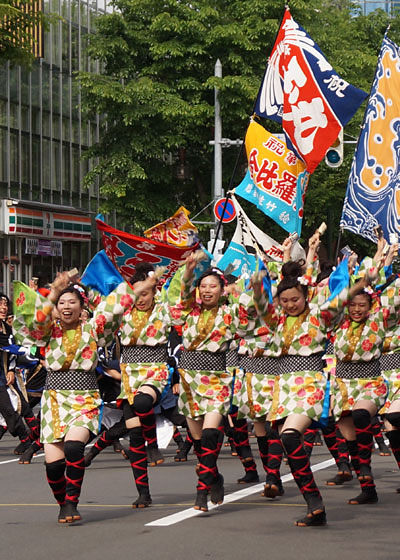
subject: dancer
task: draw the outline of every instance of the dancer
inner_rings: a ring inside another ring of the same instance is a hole
[[[21,455],[31,446],[31,440],[21,415],[15,410],[10,398],[9,391],[11,391],[17,396],[21,406],[21,412],[27,416],[27,422],[30,422],[33,430],[37,430],[38,424],[29,406],[16,382],[16,356],[10,352],[1,350],[13,343],[12,334],[12,329],[6,321],[7,316],[9,312],[9,298],[4,294],[0,294],[0,413],[4,419],[4,425],[1,431],[3,436],[7,428],[11,435],[20,439],[20,443],[14,451],[15,454]]]
[[[270,347],[272,355],[278,358],[279,384],[278,402],[269,415],[269,419],[281,424],[281,439],[294,478],[308,506],[307,515],[297,521],[296,525],[302,527],[324,525],[326,521],[325,507],[311,470],[309,459],[302,443],[302,434],[311,424],[312,420],[318,420],[322,413],[325,395],[326,378],[322,373],[324,367],[323,356],[328,335],[333,323],[340,311],[339,301],[338,297],[321,305],[314,300],[309,300],[309,293],[307,283],[303,281],[301,263],[292,262],[284,265],[282,271],[284,276],[277,289],[278,300],[281,310],[278,324],[273,333]],[[319,240],[315,237],[310,239],[311,246],[318,244]],[[344,297],[347,287],[340,296]]]
[[[80,520],[81,516],[77,508],[85,471],[84,458],[84,447],[89,438],[90,433],[97,434],[99,427],[99,417],[102,404],[96,382],[95,368],[97,361],[97,349],[98,339],[95,321],[82,322],[80,316],[85,303],[86,293],[79,285],[69,285],[68,273],[61,273],[54,281],[47,299],[19,282],[15,283],[14,292],[15,334],[20,344],[44,346],[47,350],[45,355],[47,374],[46,383],[41,402],[41,440],[44,445],[47,480],[60,507],[58,523],[70,523]],[[110,328],[107,333],[103,328],[101,335],[111,342],[114,330]],[[52,313],[56,309],[58,320],[52,321]]]
[[[169,380],[169,372],[167,364],[167,342],[170,329],[174,322],[173,315],[179,315],[181,311],[175,310],[165,303],[156,301],[157,285],[158,277],[152,265],[148,263],[139,263],[130,283],[122,282],[97,308],[94,314],[95,324],[104,325],[106,320],[104,313],[110,313],[120,324],[121,352],[121,392],[117,399],[121,402],[126,426],[129,431],[129,457],[138,493],[138,498],[131,506],[135,508],[142,508],[150,506],[152,502],[149,487],[147,461],[159,464],[164,461],[157,447],[155,418],[153,408],[155,404],[159,402],[162,392]],[[146,453],[145,440],[148,444]]]
[[[199,468],[196,500],[194,508],[200,511],[208,511],[207,499],[209,492],[212,503],[221,504],[224,496],[223,477],[217,470],[217,458],[219,447],[219,427],[223,416],[229,412],[233,377],[226,369],[226,353],[229,343],[236,334],[244,334],[254,323],[251,318],[252,311],[251,298],[248,294],[242,294],[242,301],[238,304],[225,304],[224,290],[226,281],[221,271],[216,268],[212,268],[203,273],[197,282],[199,302],[195,300],[194,279],[194,271],[197,261],[195,255],[191,255],[187,260],[183,279],[185,299],[190,301],[190,306],[182,312],[181,319],[183,325],[183,350],[180,360],[181,390],[179,405],[186,417],[194,443],[194,448],[199,460]]]
[[[388,386],[388,391],[385,404],[379,412],[383,416],[386,433],[393,455],[399,468],[400,468],[400,320],[398,316],[396,323],[392,329],[386,328],[385,338],[383,346],[383,352],[380,358],[380,364],[383,376]],[[381,303],[386,308],[390,303],[388,298],[394,298],[394,302],[396,306],[400,306],[399,286],[400,282],[398,277],[393,284],[388,286],[386,290],[381,294]],[[394,247],[393,253],[398,254],[398,244],[396,243],[390,247]],[[400,488],[397,488],[396,492],[400,493]]]
[[[339,418],[338,425],[346,441],[349,452],[361,486],[361,494],[349,500],[348,504],[357,505],[377,503],[378,498],[371,468],[371,456],[373,441],[373,435],[371,427],[371,420],[384,403],[387,391],[384,379],[381,374],[380,357],[386,329],[392,323],[395,312],[391,298],[383,296],[387,303],[382,307],[373,295],[373,290],[367,287],[376,278],[377,270],[373,269],[353,286],[353,294],[349,301],[346,313],[335,330],[334,348],[336,357],[335,392],[334,415]]]

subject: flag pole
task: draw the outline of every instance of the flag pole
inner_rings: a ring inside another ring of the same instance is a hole
[[[231,196],[231,192],[233,187],[234,179],[239,165],[240,159],[242,155],[245,144],[245,138],[247,131],[249,125],[248,125],[245,132],[241,146],[234,167],[230,180],[223,210],[220,219],[218,223],[212,248],[211,253],[214,253],[219,233],[221,229],[223,221],[223,217],[225,213],[228,202]],[[286,9],[289,9],[289,0],[286,0],[284,4],[284,12],[280,20],[275,38],[273,42],[273,46],[275,45],[282,23],[285,13]],[[255,109],[257,101],[258,95],[254,103],[252,114],[250,121],[255,117]],[[262,84],[264,80],[265,73],[267,70],[269,62],[269,56],[268,61],[261,83]]]
[[[233,171],[231,175],[230,182],[229,181],[228,191],[225,196],[225,201],[223,209],[218,224],[215,234],[213,246],[211,252],[213,255],[215,249],[218,238],[219,233],[221,229],[225,212],[227,207],[228,201],[231,196],[231,191],[233,187],[234,180],[239,164],[243,151],[245,144],[245,140],[243,139],[242,143],[237,156]]]

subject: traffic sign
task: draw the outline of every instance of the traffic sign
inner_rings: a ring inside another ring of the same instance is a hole
[[[217,219],[217,220],[221,220],[221,216],[223,223],[228,223],[234,220],[236,216],[236,211],[233,203],[231,199],[228,199],[227,204],[226,202],[227,198],[222,198],[215,202],[214,209],[214,213]],[[226,209],[225,206],[225,202],[226,204]],[[224,207],[225,211],[224,213]],[[223,218],[222,215],[223,213]]]

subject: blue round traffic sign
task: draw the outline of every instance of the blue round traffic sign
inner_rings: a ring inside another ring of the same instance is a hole
[[[236,216],[236,211],[233,203],[231,199],[228,199],[227,204],[226,202],[227,198],[222,198],[215,202],[214,209],[214,213],[217,219],[220,220],[224,223],[228,223],[234,220]],[[224,210],[225,207],[225,212]],[[225,205],[226,204],[226,208]]]

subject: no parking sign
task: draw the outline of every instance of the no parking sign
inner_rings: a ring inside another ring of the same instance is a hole
[[[214,209],[214,213],[218,221],[222,219],[222,223],[228,223],[234,220],[236,216],[236,211],[233,203],[231,199],[222,198],[215,202]],[[226,208],[225,206],[226,203]],[[224,210],[225,207],[225,212]]]

